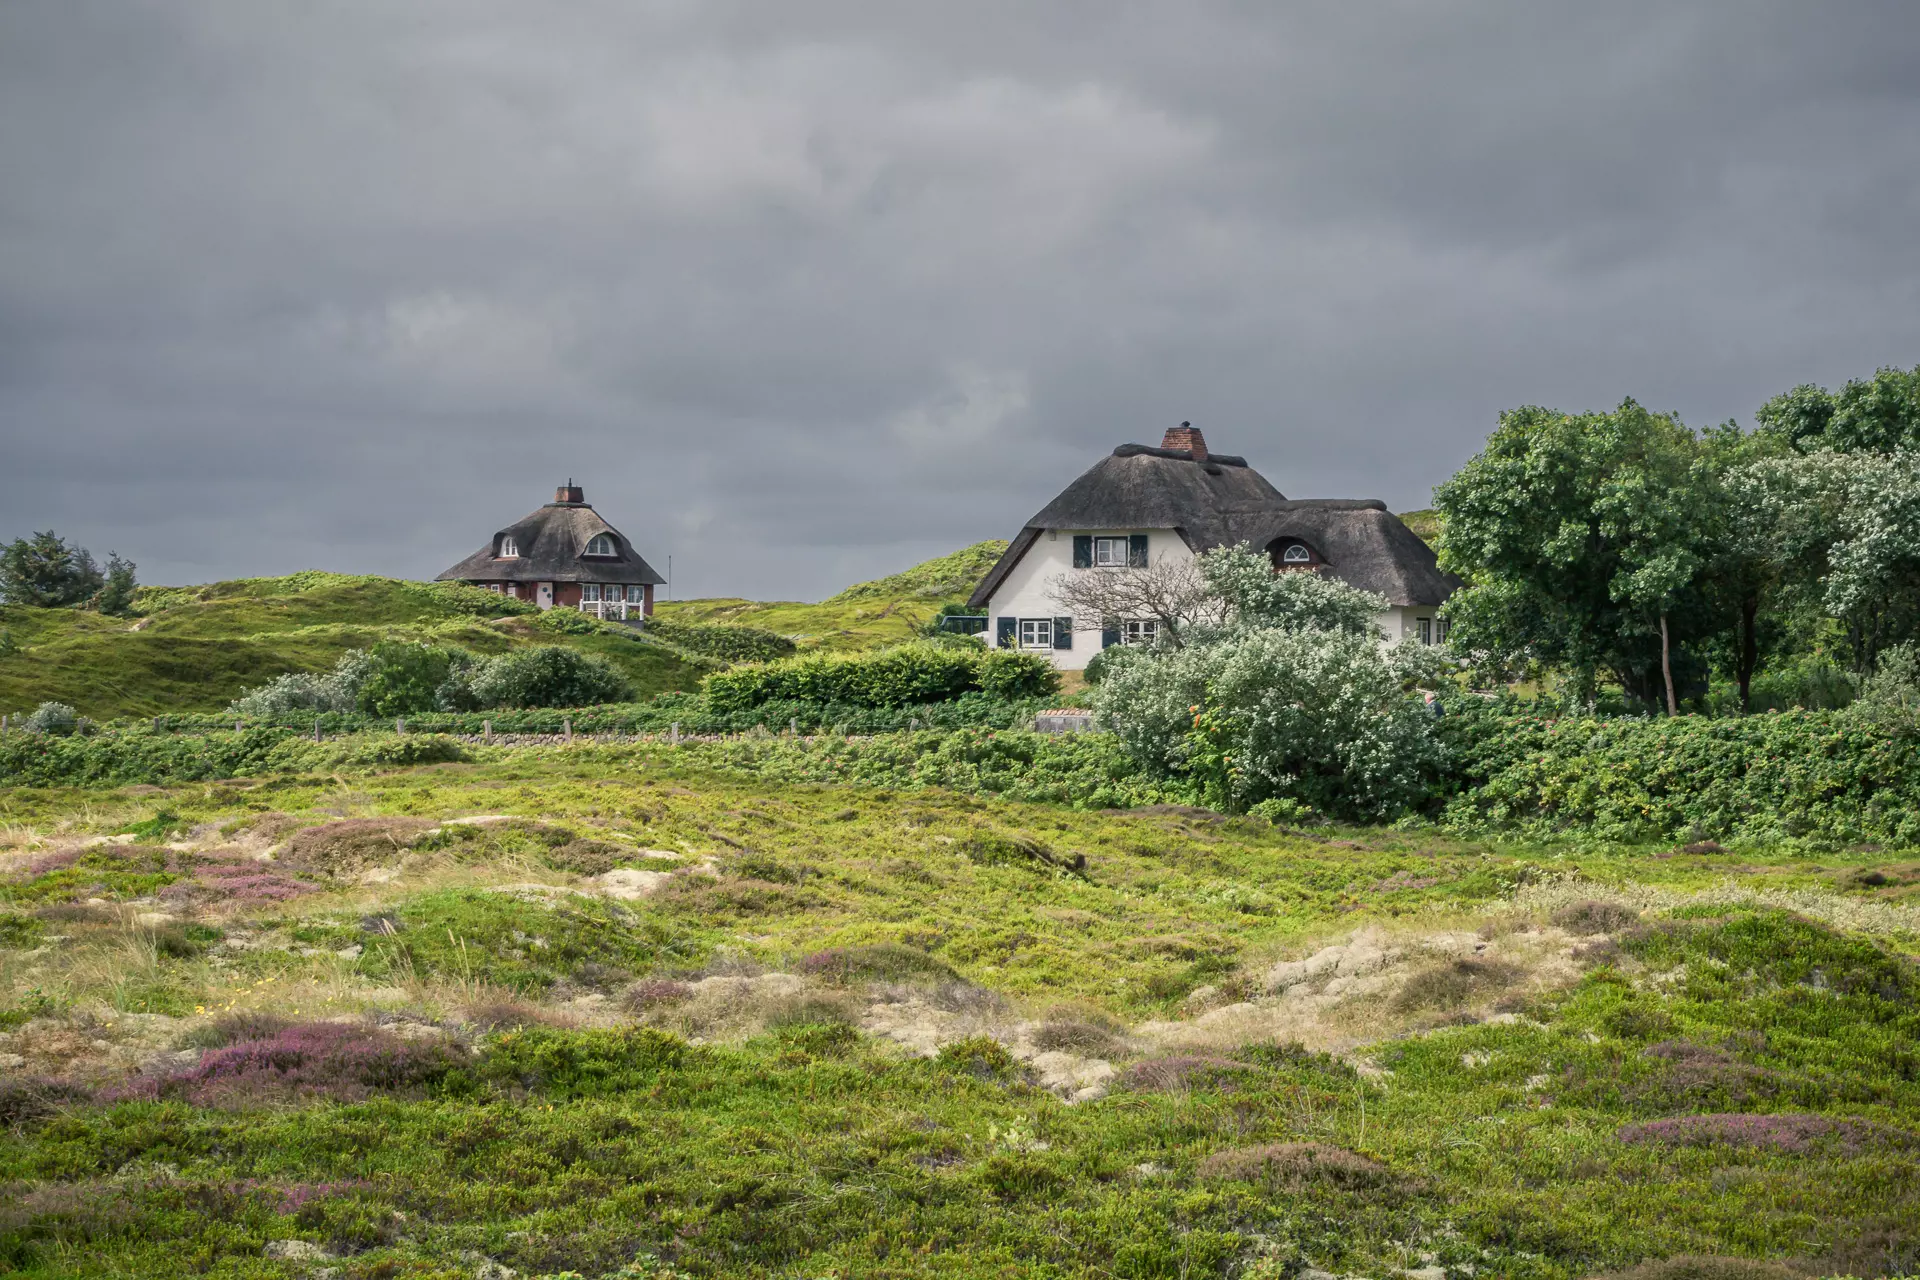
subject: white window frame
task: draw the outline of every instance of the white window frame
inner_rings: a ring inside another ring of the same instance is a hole
[[[1434,644],[1434,620],[1429,617],[1420,617],[1415,619],[1415,628],[1418,639],[1421,644],[1430,646]]]
[[[1152,644],[1157,640],[1158,628],[1158,621],[1154,619],[1133,619],[1122,622],[1122,642],[1129,645]]]
[[[1095,536],[1092,540],[1092,567],[1129,567],[1129,537],[1123,536]]]
[[[1017,641],[1019,648],[1023,650],[1050,651],[1054,648],[1053,635],[1054,619],[1050,618],[1022,618],[1018,620]]]
[[[509,535],[502,537],[497,558],[520,558],[515,537]]]
[[[625,589],[625,599],[627,604],[644,604],[645,596],[645,587],[641,585],[628,585]]]
[[[1447,619],[1437,616],[1434,620],[1434,644],[1439,645],[1444,645],[1447,639],[1448,627]]]
[[[1313,559],[1311,550],[1301,543],[1292,543],[1282,549],[1281,560],[1282,565],[1311,565]]]
[[[600,601],[602,596],[602,590],[599,584],[588,583],[582,585],[582,603],[596,603]]]
[[[612,557],[617,555],[617,547],[613,539],[610,535],[603,533],[595,535],[589,540],[582,555],[604,557]]]

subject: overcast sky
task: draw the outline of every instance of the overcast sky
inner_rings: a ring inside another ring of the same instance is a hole
[[[1005,537],[1103,452],[1190,418],[1219,452],[1243,453],[1289,496],[1373,496],[1408,510],[1477,449],[1503,407],[1607,408],[1628,394],[1699,426],[1751,413],[1772,392],[1920,363],[1920,5],[1911,0],[1406,3],[676,0],[0,0],[0,536],[48,527],[138,560],[143,582],[187,582],[312,568],[431,577],[573,479],[659,568],[673,555],[675,593],[811,599],[984,537]]]

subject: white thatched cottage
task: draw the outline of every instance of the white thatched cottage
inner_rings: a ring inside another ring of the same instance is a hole
[[[988,610],[990,644],[1045,651],[1059,668],[1080,669],[1104,646],[1149,638],[1151,620],[1060,617],[1053,584],[1061,574],[1106,572],[1147,566],[1165,557],[1191,557],[1212,547],[1247,543],[1271,556],[1276,571],[1301,570],[1323,572],[1388,599],[1379,625],[1390,641],[1412,638],[1435,644],[1445,637],[1437,609],[1459,583],[1438,569],[1435,553],[1379,500],[1288,499],[1240,457],[1211,454],[1200,431],[1185,423],[1167,432],[1159,447],[1125,443],[1087,471],[1026,524],[974,593],[970,604]]]

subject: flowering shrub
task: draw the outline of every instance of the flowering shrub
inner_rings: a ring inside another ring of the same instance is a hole
[[[1240,811],[1269,798],[1287,798],[1328,814],[1376,819],[1396,816],[1419,802],[1443,760],[1431,730],[1433,718],[1403,692],[1417,656],[1403,647],[1384,649],[1373,637],[1348,631],[1267,628],[1236,632],[1177,650],[1141,654],[1112,664],[1094,696],[1095,709],[1149,773],[1187,783],[1196,801],[1224,811]]]
[[[263,1097],[294,1095],[356,1100],[384,1092],[418,1092],[444,1079],[463,1059],[453,1047],[441,1041],[406,1041],[384,1030],[355,1023],[313,1022],[289,1026],[263,1038],[248,1039],[205,1053],[196,1065],[170,1074],[140,1080],[120,1091],[120,1096],[180,1100],[199,1105],[242,1102]]]
[[[1770,1149],[1791,1154],[1805,1154],[1820,1147],[1832,1146],[1848,1157],[1881,1147],[1913,1148],[1913,1136],[1870,1121],[1805,1114],[1765,1114],[1721,1113],[1675,1117],[1626,1126],[1616,1133],[1617,1140],[1629,1145],[1658,1145],[1701,1147],[1721,1146]]]

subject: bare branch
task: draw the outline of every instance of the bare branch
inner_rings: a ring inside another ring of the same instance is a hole
[[[1050,597],[1066,613],[1111,625],[1130,620],[1157,622],[1162,637],[1177,647],[1189,628],[1199,623],[1218,622],[1222,603],[1207,590],[1196,558],[1161,556],[1146,568],[1083,568],[1053,577],[1048,584]]]

